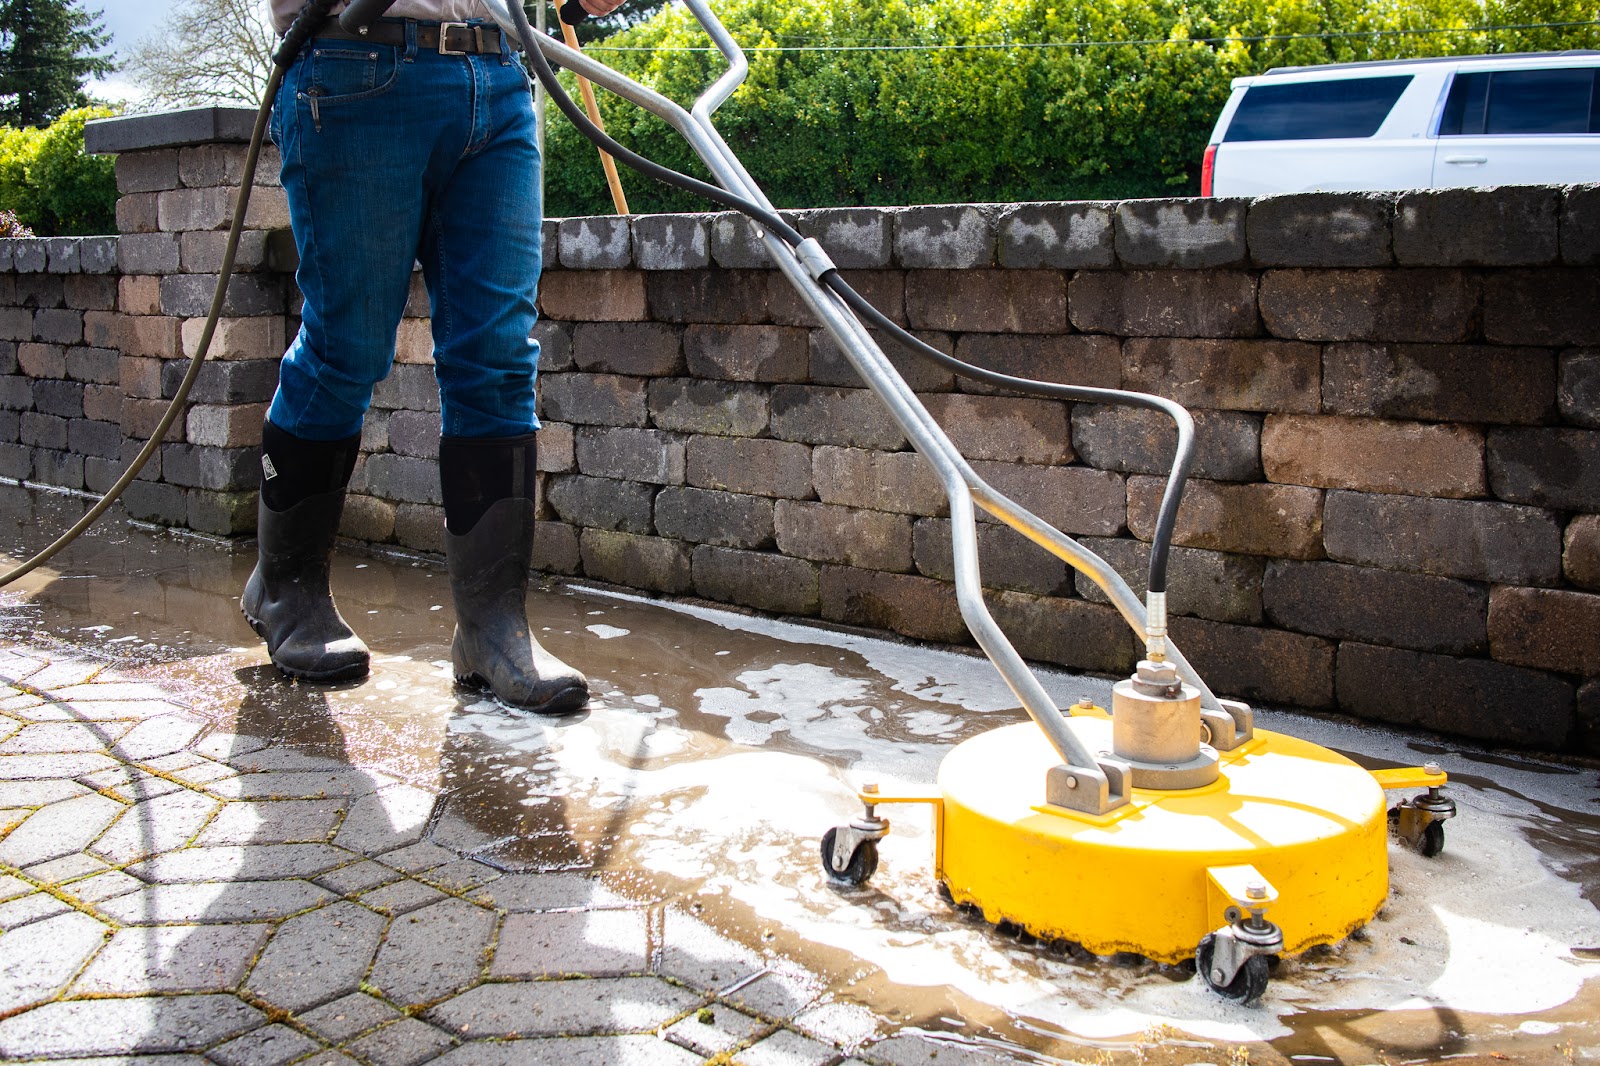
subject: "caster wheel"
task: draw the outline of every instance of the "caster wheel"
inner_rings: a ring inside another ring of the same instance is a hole
[[[1215,934],[1208,934],[1201,940],[1195,955],[1196,969],[1209,987],[1225,998],[1239,1001],[1246,1006],[1254,1005],[1258,1001],[1268,985],[1270,973],[1270,964],[1267,955],[1251,956],[1227,985],[1219,985],[1212,979],[1211,968],[1215,945]]]
[[[875,841],[867,840],[858,844],[843,871],[834,871],[830,861],[838,828],[827,830],[821,841],[821,852],[824,871],[831,880],[854,886],[863,885],[872,877],[878,867],[878,849]]]
[[[1431,822],[1424,830],[1418,845],[1420,853],[1425,857],[1431,858],[1436,857],[1443,852],[1445,845],[1445,834],[1443,822]]]

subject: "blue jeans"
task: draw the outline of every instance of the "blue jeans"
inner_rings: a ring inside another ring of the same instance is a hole
[[[540,160],[527,78],[516,54],[448,55],[417,47],[415,22],[409,22],[406,46],[318,39],[311,42],[288,71],[275,101],[272,122],[300,263],[296,278],[304,299],[301,326],[281,364],[279,385],[268,413],[273,424],[306,440],[336,440],[359,433],[375,384],[389,372],[415,261],[420,261],[431,304],[435,367],[440,390],[444,435],[501,438],[537,430],[534,387],[539,348],[531,337],[541,259]]]

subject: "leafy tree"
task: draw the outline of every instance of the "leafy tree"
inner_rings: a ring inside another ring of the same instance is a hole
[[[117,195],[113,157],[86,155],[82,131],[87,120],[112,116],[116,112],[107,108],[82,108],[67,112],[47,129],[0,127],[0,208],[14,213],[18,222],[42,236],[80,235],[116,233],[115,206]]]
[[[162,108],[226,102],[257,106],[267,85],[276,38],[264,0],[177,0],[158,33],[140,40],[127,61],[133,80],[146,94],[141,107]]]
[[[111,56],[97,53],[111,40],[103,26],[101,12],[86,12],[77,6],[79,0],[0,0],[0,124],[44,127],[70,108],[85,106],[90,102],[83,89],[88,79],[117,69]]]
[[[1203,146],[1235,78],[1275,66],[1600,45],[1592,0],[1008,0],[877,0],[726,0],[717,11],[749,55],[751,76],[717,115],[717,127],[779,207],[1113,198],[1178,195],[1196,191]],[[594,55],[679,101],[688,102],[723,71],[721,56],[701,50],[709,42],[685,10],[669,6],[646,22],[593,45]],[[555,118],[547,139],[546,203],[552,216],[608,212],[610,203],[593,150],[564,119]],[[675,131],[621,100],[602,93],[606,129],[621,142],[672,167],[704,177],[704,170]],[[703,201],[624,171],[631,207],[641,211],[705,210]],[[1556,29],[1483,31],[1476,27],[1561,22],[1588,24]]]

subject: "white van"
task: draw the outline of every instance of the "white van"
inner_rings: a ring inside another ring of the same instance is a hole
[[[1247,196],[1326,190],[1388,190],[1526,184],[1567,184],[1600,181],[1600,51],[1423,59],[1279,68],[1259,76],[1235,79],[1202,161],[1202,195]]]

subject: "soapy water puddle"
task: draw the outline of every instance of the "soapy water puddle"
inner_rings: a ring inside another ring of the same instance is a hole
[[[254,551],[129,524],[114,513],[87,537],[0,597],[0,637],[106,656],[132,675],[169,686],[223,729],[272,739],[448,794],[445,810],[473,827],[481,857],[510,869],[601,869],[610,885],[643,898],[693,899],[698,916],[743,945],[803,966],[835,1002],[869,1007],[879,1031],[924,1031],[950,1063],[981,1047],[1022,1061],[1133,1062],[1423,1062],[1482,1057],[1534,1062],[1600,1061],[1600,791],[1595,770],[1310,716],[1263,711],[1261,723],[1339,749],[1369,766],[1441,762],[1461,811],[1437,860],[1391,845],[1391,898],[1376,921],[1340,946],[1282,963],[1260,1007],[1244,1008],[1215,996],[1181,967],[1057,955],[956,913],[939,898],[931,873],[932,821],[924,806],[895,806],[876,877],[860,890],[830,886],[820,872],[818,837],[857,814],[856,785],[930,782],[943,755],[965,738],[1024,717],[986,659],[578,585],[534,592],[529,615],[547,646],[588,673],[595,695],[586,714],[562,721],[536,719],[453,686],[447,657],[453,614],[443,568],[428,559],[340,553],[333,577],[342,612],[374,651],[373,674],[361,683],[324,689],[283,683],[236,609]],[[0,546],[14,558],[39,547],[82,511],[79,499],[0,486]],[[1086,696],[1104,705],[1112,681],[1044,671],[1043,682],[1063,705]],[[840,1039],[872,1032],[843,1010]]]

